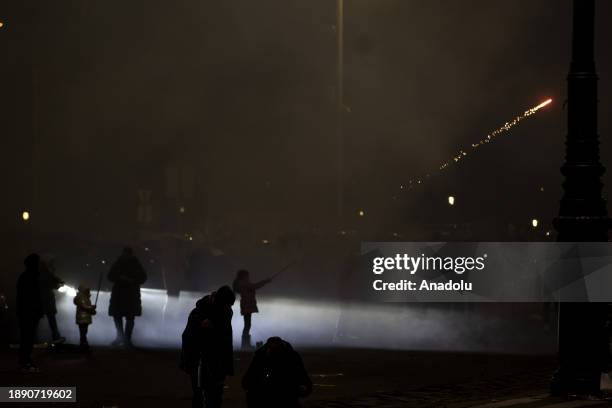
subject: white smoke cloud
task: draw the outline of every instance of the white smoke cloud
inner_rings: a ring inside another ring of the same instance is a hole
[[[403,304],[349,303],[299,300],[262,296],[259,301],[260,313],[253,315],[252,342],[263,341],[271,336],[279,336],[299,347],[346,347],[418,350],[479,350],[516,351],[522,345],[515,337],[499,334],[508,331],[508,319],[496,319],[475,313],[465,313],[460,310],[435,310]],[[196,292],[181,292],[178,297],[167,296],[164,290],[142,289],[143,316],[137,318],[133,341],[137,346],[178,348],[187,318],[196,301],[204,295]],[[98,303],[98,311],[89,330],[89,342],[94,345],[109,345],[115,337],[115,329],[112,319],[107,313],[110,293],[101,291]],[[70,296],[60,292],[57,297],[58,321],[63,335],[71,342],[78,342],[78,329],[75,323],[75,307]],[[234,307],[233,329],[235,346],[239,346],[243,324],[237,301]],[[533,348],[534,333],[526,334]]]

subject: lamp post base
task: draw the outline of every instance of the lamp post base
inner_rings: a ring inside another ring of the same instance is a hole
[[[551,393],[556,396],[597,396],[601,395],[600,384],[602,372],[608,371],[609,363],[608,335],[606,325],[608,305],[604,303],[561,303],[560,308],[559,357],[560,365],[552,380],[551,387]]]

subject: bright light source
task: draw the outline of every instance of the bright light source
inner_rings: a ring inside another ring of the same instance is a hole
[[[185,207],[181,206],[179,209],[179,212],[182,214],[186,213],[185,212]]]
[[[453,196],[449,196],[448,199],[448,203],[450,206],[454,206],[455,202],[455,197]]]
[[[4,27],[4,23],[0,21],[0,28],[3,28]]]
[[[262,242],[262,244],[266,245],[270,243],[269,240],[265,239],[263,239]]]
[[[22,213],[22,217],[23,221],[28,221],[30,218],[30,213],[27,211],[23,211]]]
[[[76,289],[68,285],[62,285],[58,290],[58,292],[63,293],[70,297],[72,297],[76,296],[77,292]]]
[[[533,219],[531,223],[533,228],[537,228],[539,224],[539,220],[537,219]]]
[[[360,217],[364,217],[365,215],[365,214],[364,210],[359,210],[358,214]]]

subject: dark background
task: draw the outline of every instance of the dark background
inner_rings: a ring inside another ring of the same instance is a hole
[[[139,243],[168,235],[228,252],[230,246],[258,247],[266,240],[276,245],[282,238],[295,244],[344,230],[357,233],[356,239],[449,239],[448,230],[465,228],[459,239],[482,240],[544,239],[559,204],[565,130],[565,80],[570,58],[570,0],[461,1],[349,0],[345,2],[345,106],[346,207],[344,220],[339,220],[335,209],[336,167],[335,131],[336,5],[332,0],[195,1],[111,0],[105,2],[5,0],[0,5],[0,76],[1,182],[0,219],[4,252],[21,257],[28,245],[14,245],[32,236],[43,237],[40,251],[61,239],[104,242],[116,252],[123,243]],[[610,163],[612,60],[610,51],[612,4],[598,1],[597,53],[600,76],[602,161]],[[551,96],[555,103],[421,187],[411,191],[399,189],[410,179],[428,173],[466,146]],[[151,191],[149,222],[139,222],[139,190]],[[529,234],[532,217],[542,220],[536,235]],[[23,210],[32,212],[28,224],[20,219]],[[458,204],[450,208],[446,196],[455,195]]]

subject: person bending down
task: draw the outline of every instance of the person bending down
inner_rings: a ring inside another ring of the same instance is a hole
[[[223,286],[216,291],[197,301],[196,306],[190,313],[186,327],[182,334],[182,344],[180,368],[184,370],[190,377],[193,395],[192,402],[192,408],[221,408],[225,378],[233,374],[233,339],[231,321],[233,313],[231,308],[236,298],[230,286]]]
[[[264,346],[257,350],[251,363],[242,380],[242,385],[247,394],[247,408],[299,408],[299,399],[308,396],[312,391],[312,383],[310,379],[299,354],[292,348],[291,344],[278,337],[270,337]]]

